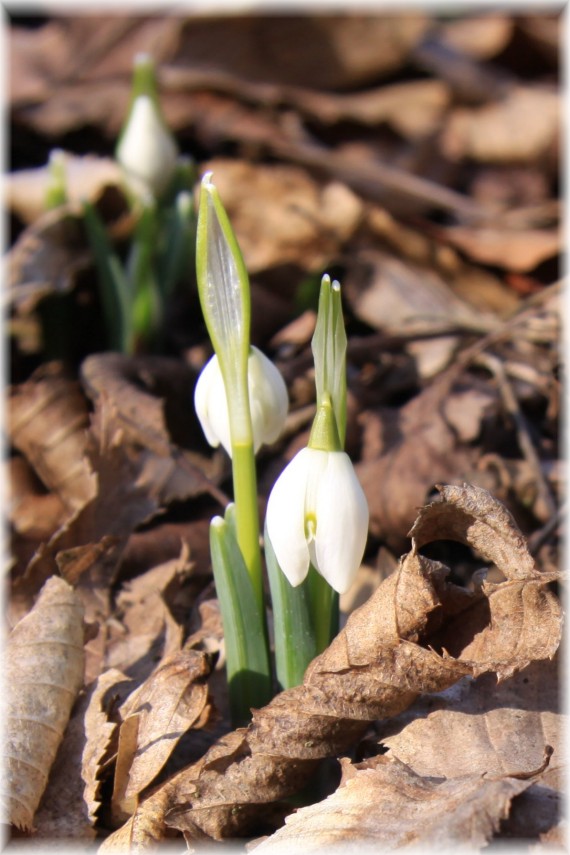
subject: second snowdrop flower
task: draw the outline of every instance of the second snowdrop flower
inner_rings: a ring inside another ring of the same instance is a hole
[[[248,362],[248,377],[249,401],[253,435],[254,452],[258,451],[262,444],[270,444],[277,440],[283,429],[288,409],[288,397],[285,382],[275,365],[257,347],[251,346]],[[224,382],[218,358],[215,354],[202,370],[195,389],[195,409],[209,444],[216,448],[220,443],[232,457],[231,436],[228,407]]]

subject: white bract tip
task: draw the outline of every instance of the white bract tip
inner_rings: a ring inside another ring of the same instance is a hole
[[[363,557],[368,533],[369,512],[367,502],[348,455],[342,451],[327,451],[305,448],[296,455],[277,480],[269,497],[266,518],[267,529],[278,563],[292,586],[300,585],[307,575],[310,562],[338,594],[347,591],[353,582]]]
[[[178,150],[175,140],[163,122],[152,98],[147,95],[139,95],[133,103],[129,119],[116,153],[117,160],[124,171],[127,182],[133,193],[140,197],[149,194],[158,199],[167,188],[176,169]]]
[[[288,409],[288,396],[284,380],[275,365],[259,350],[252,345],[248,360],[248,389],[254,448],[255,453],[264,444],[269,444],[276,441],[283,429]],[[194,401],[196,411],[206,437],[211,446],[216,447],[221,443],[231,457],[231,438],[229,416],[225,386],[217,355],[209,360],[201,373],[196,384]]]

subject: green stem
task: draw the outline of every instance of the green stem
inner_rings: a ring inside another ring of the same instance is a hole
[[[339,596],[323,577],[311,566],[306,580],[303,584],[307,586],[316,645],[316,655],[321,653],[338,633],[339,627]]]
[[[232,461],[233,483],[236,519],[237,540],[249,574],[257,603],[263,614],[264,606],[262,568],[259,535],[260,531],[257,498],[257,483],[253,442],[232,444]]]

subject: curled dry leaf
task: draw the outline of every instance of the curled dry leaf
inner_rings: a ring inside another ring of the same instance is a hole
[[[354,766],[346,758],[343,763],[344,784],[334,793],[321,803],[301,809],[286,819],[286,825],[254,850],[265,855],[304,855],[310,853],[344,853],[347,845],[369,853],[416,846],[421,851],[440,851],[457,846],[478,848],[485,845],[508,813],[511,800],[531,785],[533,779],[517,778],[504,775],[489,777],[479,774],[470,774],[460,778],[445,779],[421,776],[395,758],[381,756]]]
[[[41,300],[48,295],[61,295],[71,291],[80,272],[90,265],[90,255],[86,246],[84,228],[81,218],[66,205],[46,212],[22,232],[7,256],[7,287],[6,298],[15,315],[24,316],[34,311]]]
[[[191,728],[200,728],[207,722],[209,714],[207,678],[211,669],[210,659],[206,654],[195,650],[184,650],[163,661],[145,682],[126,699],[120,710],[122,721],[119,732],[119,741],[112,807],[113,813],[123,821],[135,811],[140,795],[157,776],[167,761],[182,736]]]
[[[552,828],[559,821],[561,810],[560,790],[565,766],[564,737],[566,718],[560,711],[561,697],[559,676],[560,662],[556,656],[553,660],[536,660],[516,675],[497,685],[492,675],[486,674],[475,680],[468,677],[438,695],[424,695],[408,710],[381,727],[379,737],[392,754],[411,767],[417,775],[453,778],[476,773],[490,775],[511,774],[518,769],[539,767],[545,744],[552,746],[553,752],[548,769],[514,804],[508,823],[512,836],[534,838]],[[443,750],[443,746],[453,746],[453,750]],[[518,810],[524,804],[527,810]]]
[[[244,834],[256,819],[267,815],[268,806],[302,788],[321,758],[345,753],[363,734],[370,722],[399,715],[423,692],[441,692],[465,676],[493,672],[502,676],[516,673],[531,660],[554,656],[560,640],[561,608],[555,595],[545,589],[548,579],[540,579],[533,567],[525,563],[527,578],[507,560],[499,566],[508,581],[489,590],[471,592],[446,582],[447,568],[420,555],[415,547],[365,604],[350,615],[344,629],[309,666],[302,685],[279,694],[265,708],[253,711],[253,723],[220,739],[201,760],[169,779],[104,846],[103,850],[135,840],[143,847],[147,814],[152,817],[154,835],[157,830],[157,812],[167,807],[163,825],[183,831],[189,840],[205,836],[218,839]],[[449,516],[465,519],[463,508],[474,496],[467,489],[454,495]],[[500,506],[489,497],[485,514],[504,520]],[[517,544],[521,533],[516,529],[503,537]],[[455,638],[458,620],[464,627],[460,646]],[[524,625],[521,647],[511,644],[515,633],[520,636]],[[433,511],[428,507],[423,513],[424,528]],[[496,559],[500,561],[501,550],[492,550]],[[535,645],[531,626],[538,629]],[[441,503],[449,502],[445,493]]]
[[[87,402],[78,383],[66,377],[59,363],[49,363],[34,373],[28,381],[9,390],[8,407],[8,430],[11,444],[24,454],[45,486],[59,497],[69,512],[79,509],[93,497],[95,492],[95,479],[85,455],[89,419]]]
[[[83,683],[83,610],[74,592],[65,581],[54,576],[44,586],[32,611],[18,623],[8,638],[5,653],[5,684],[8,690],[6,725],[4,736],[4,757],[3,796],[8,806],[7,814],[11,823],[19,828],[27,830],[32,829],[34,815],[46,786],[49,774],[66,727],[75,698]]]

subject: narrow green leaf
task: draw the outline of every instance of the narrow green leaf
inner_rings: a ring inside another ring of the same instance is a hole
[[[264,537],[266,563],[271,595],[274,627],[276,674],[280,689],[286,689],[301,684],[306,669],[311,660],[317,655],[316,641],[311,623],[307,588],[305,584],[295,587],[290,584],[278,563],[266,527]]]
[[[260,611],[249,575],[235,537],[234,524],[216,516],[210,525],[210,548],[216,589],[222,616],[226,650],[226,663],[232,718],[235,726],[242,726],[250,721],[252,708],[258,708],[268,703],[272,696],[271,671],[264,616]]]
[[[157,279],[164,299],[171,298],[178,282],[189,279],[195,260],[196,217],[191,194],[187,190],[178,194],[174,205],[165,213],[164,230],[166,238],[157,262]]]
[[[132,308],[129,283],[121,264],[109,241],[104,226],[91,202],[84,202],[83,209],[86,230],[98,273],[100,294],[109,345],[110,349],[129,353],[132,348]]]
[[[127,266],[127,272],[132,302],[132,324],[134,340],[138,343],[148,344],[160,327],[163,313],[162,302],[156,279],[155,268],[155,252],[158,226],[156,204],[148,203],[141,210],[133,238]]]

